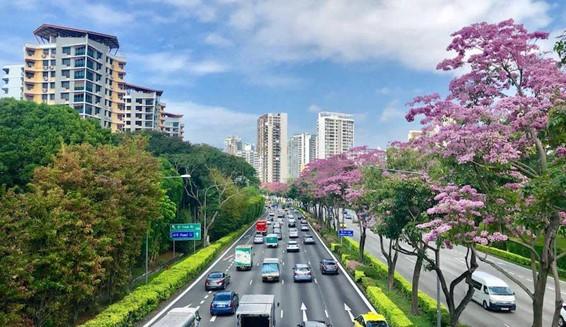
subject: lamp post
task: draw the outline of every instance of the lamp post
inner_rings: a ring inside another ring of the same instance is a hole
[[[148,253],[149,247],[149,229],[150,231],[149,225],[146,231],[145,248],[145,283],[147,284],[148,281],[149,267]],[[162,177],[165,179],[178,178],[187,179],[191,177],[191,175],[189,174],[182,174],[184,175],[174,176],[170,176]]]

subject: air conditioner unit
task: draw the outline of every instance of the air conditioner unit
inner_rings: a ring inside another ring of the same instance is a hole
[[[48,77],[43,77],[44,82],[45,81],[48,81]]]
[[[41,56],[42,58],[46,58],[47,55],[46,54],[42,54]]]
[[[48,70],[49,68],[49,66],[43,66],[43,70]]]
[[[48,89],[44,88],[42,90],[43,93],[47,93],[48,91]]]
[[[54,70],[54,66],[49,66],[50,71],[51,70]]]

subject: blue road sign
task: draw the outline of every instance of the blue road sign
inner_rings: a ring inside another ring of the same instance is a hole
[[[338,236],[341,237],[353,237],[354,233],[354,231],[352,230],[342,229],[338,231]]]
[[[170,238],[175,241],[194,240],[201,240],[201,232],[202,232],[200,224],[196,223],[197,224],[170,224]]]

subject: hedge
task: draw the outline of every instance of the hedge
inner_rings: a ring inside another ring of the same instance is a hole
[[[196,277],[216,256],[225,246],[231,243],[245,231],[249,227],[245,227],[222,238],[207,247],[202,249],[160,273],[147,284],[138,287],[119,301],[109,306],[95,317],[81,326],[86,327],[113,327],[132,326],[137,322],[143,319],[156,308],[163,301],[169,298],[180,288]]]
[[[418,295],[418,302],[422,313],[427,315],[430,321],[436,321],[437,311],[437,301],[427,294],[419,290]],[[410,282],[397,272],[394,273],[394,285],[401,293],[410,298],[412,295],[412,285]],[[378,259],[366,253],[365,256],[373,270],[380,278],[387,278],[387,265]],[[343,238],[344,246],[348,247],[351,251],[359,252],[359,244],[355,241],[349,238]],[[449,314],[447,308],[442,304],[441,309],[442,319],[443,325],[448,325],[449,319]]]
[[[384,315],[388,322],[391,327],[410,327],[414,325],[407,317],[403,311],[394,303],[387,297],[379,287],[375,286],[369,286],[366,290],[367,295],[369,300],[378,311],[380,313]]]
[[[363,272],[365,271],[355,270],[354,273],[354,278],[355,282],[360,282],[363,277],[366,277],[365,273]]]

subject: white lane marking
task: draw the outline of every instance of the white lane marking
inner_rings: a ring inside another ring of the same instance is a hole
[[[201,306],[205,301],[203,300],[201,300],[200,302]]]
[[[282,278],[281,283],[284,284],[284,279],[283,280]]]
[[[307,308],[303,302],[301,305],[300,311],[301,309],[302,313],[302,317],[304,323],[305,322],[308,320],[306,312]]]
[[[310,259],[308,262],[308,265],[311,265]]]
[[[200,306],[198,306],[194,309],[196,309],[197,312],[200,308]]]
[[[206,299],[210,296],[208,294],[204,296],[204,299]]]
[[[217,258],[199,277],[180,294],[164,308],[155,315],[151,320],[146,323],[143,327],[149,327],[159,319],[162,315],[168,311],[182,298],[193,288],[198,284],[199,284],[203,277],[209,273],[215,265],[217,265],[234,247],[238,242],[240,242],[243,237],[248,234],[251,229],[256,225],[252,224],[245,232],[226,249],[222,255]]]
[[[210,320],[210,322],[214,322],[215,321],[217,316],[212,316]]]
[[[373,306],[363,294],[359,288],[354,282],[350,276],[345,270],[340,262],[336,257],[330,250],[322,240],[318,233],[318,232],[315,231],[314,234],[318,239],[325,249],[330,255],[332,259],[333,259],[337,262],[339,267],[342,272],[342,273],[347,279],[353,288],[357,293],[367,307],[373,312],[377,312]],[[311,230],[314,230],[311,225]]]
[[[315,284],[318,284],[318,282],[316,278],[314,280]]]
[[[283,319],[284,313],[282,308],[280,315],[280,318]]]
[[[344,309],[348,314],[352,322],[353,320],[354,322],[354,317],[352,313],[351,314],[351,309],[345,302],[344,305]]]
[[[249,285],[252,285],[253,281],[253,279],[251,279]]]
[[[329,317],[327,310],[326,309],[324,310],[326,318],[330,318]]]
[[[212,292],[213,291],[208,291],[208,294],[211,294]]]

